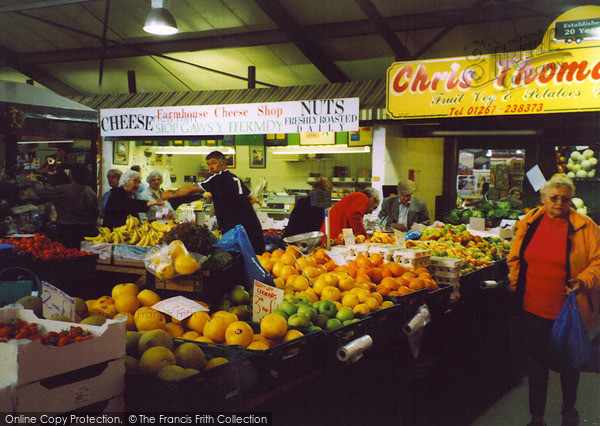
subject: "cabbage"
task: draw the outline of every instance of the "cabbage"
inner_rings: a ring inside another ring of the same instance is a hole
[[[587,215],[587,207],[584,207],[576,209],[578,213],[582,214]]]
[[[573,168],[575,164],[575,163],[570,162],[568,163],[567,164],[567,169],[571,171],[572,169],[573,171]]]
[[[587,172],[584,170],[578,170],[576,173],[576,177],[579,178],[583,178],[588,177]]]
[[[575,197],[571,199],[576,208],[582,208],[584,205],[583,199]]]
[[[587,177],[591,178],[595,176],[595,172],[597,171],[594,170],[589,171],[587,173]]]
[[[587,170],[591,168],[592,166],[592,165],[588,159],[584,159],[580,164],[582,169]]]
[[[567,177],[571,178],[571,179],[576,177],[574,172],[571,171],[567,173]]]
[[[574,161],[578,161],[581,157],[581,154],[577,151],[573,151],[570,156]]]
[[[590,158],[593,157],[594,153],[593,150],[589,149],[587,149],[583,152],[583,156],[586,158]]]
[[[595,167],[598,162],[597,158],[593,157],[592,157],[588,160],[591,164],[593,168],[594,165]]]
[[[581,165],[579,164],[575,164],[572,169],[572,171],[576,173],[580,171],[581,169]]]

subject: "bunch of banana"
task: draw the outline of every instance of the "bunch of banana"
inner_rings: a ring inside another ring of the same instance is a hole
[[[127,216],[126,225],[126,230],[129,231],[139,226],[140,225],[140,221],[137,217],[130,215]]]
[[[168,232],[176,224],[171,219],[167,224],[157,221],[149,222],[146,220],[140,221],[136,216],[128,215],[125,225],[115,228],[111,231],[108,227],[99,227],[99,235],[95,237],[87,237],[84,239],[97,243],[105,243],[124,244],[142,246],[150,246],[158,244],[164,233]]]
[[[98,227],[99,234],[95,237],[84,237],[85,241],[90,241],[94,243],[105,243],[109,242],[109,237],[111,236],[111,232],[109,228],[105,227]]]

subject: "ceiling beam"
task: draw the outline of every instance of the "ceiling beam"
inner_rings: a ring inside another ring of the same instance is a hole
[[[290,38],[282,29],[246,32],[234,32],[212,31],[208,34],[204,32],[193,35],[189,33],[169,38],[169,40],[132,43],[125,43],[109,40],[104,52],[106,59],[146,56],[150,54],[164,54],[169,53],[270,45],[290,42]],[[390,29],[395,32],[407,32],[425,30],[450,25],[458,20],[464,25],[473,25],[487,22],[506,21],[515,19],[540,18],[552,22],[552,16],[560,14],[558,9],[554,15],[552,10],[532,10],[531,0],[525,0],[511,4],[511,15],[507,15],[502,5],[487,5],[478,10],[472,9],[457,9],[403,16],[384,18]],[[29,64],[52,63],[98,60],[102,57],[102,48],[89,46],[84,48],[18,54],[17,58],[20,63]],[[376,34],[369,20],[312,25],[300,27],[302,33],[309,33],[314,40],[363,36]],[[97,38],[96,34],[89,34],[90,37]]]
[[[14,60],[17,56],[10,50],[0,46],[0,55],[4,60],[7,66],[26,76],[58,94],[64,96],[75,96],[82,95],[82,93],[33,64],[22,64]]]
[[[380,13],[370,0],[355,0],[355,1],[363,11],[368,18],[376,32],[378,32],[394,53],[395,57],[395,61],[411,60],[411,55],[406,46],[402,43],[388,24],[384,17]]]
[[[330,83],[344,82],[348,81],[348,78],[316,43],[308,35],[311,33],[305,31],[288,11],[280,4],[278,0],[253,0],[261,9],[289,39],[317,68],[327,79]]]
[[[16,12],[21,11],[52,7],[82,3],[96,1],[98,0],[51,0],[47,1],[41,1],[30,3],[23,3],[12,6],[4,6],[0,5],[0,13]]]

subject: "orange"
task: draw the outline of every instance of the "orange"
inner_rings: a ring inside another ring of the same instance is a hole
[[[413,289],[414,290],[420,290],[426,288],[425,282],[423,279],[419,278],[413,278],[409,280],[409,288]]]
[[[100,315],[110,319],[117,315],[118,312],[114,304],[111,304],[107,305],[100,305],[93,308],[89,313],[94,315]]]
[[[306,290],[309,286],[309,282],[307,278],[306,277],[301,275],[297,275],[294,279],[292,283],[292,286],[295,291],[302,291]]]
[[[310,299],[311,303],[313,303],[319,300],[319,295],[317,295],[311,287],[308,287],[305,291],[301,291],[298,295],[305,295]]]
[[[357,271],[358,275],[366,275],[370,278],[372,277],[373,273],[372,268],[367,266],[360,266]]]
[[[304,268],[303,274],[312,279],[316,278],[320,273],[316,266],[306,266],[308,267]]]
[[[321,295],[323,290],[328,284],[326,280],[325,280],[323,276],[321,276],[315,280],[313,285],[313,289],[316,294]]]
[[[300,257],[302,258],[298,258],[296,262],[297,262],[296,268],[299,270],[301,270],[308,266],[311,266],[311,263],[309,259],[308,258]]]
[[[123,284],[118,284],[114,286],[111,292],[111,296],[115,301],[118,296],[126,293],[135,295],[136,296],[139,292],[138,286],[132,283],[121,283]]]
[[[201,334],[203,331],[206,324],[210,318],[206,311],[197,311],[189,317],[186,322],[186,326],[189,330],[194,331]]]
[[[329,284],[327,285],[336,286],[337,286],[338,282],[339,279],[337,275],[331,272],[326,272],[328,273],[322,274],[319,278],[323,277],[322,278]]]
[[[382,309],[385,308],[390,307],[394,305],[392,301],[386,300],[381,303],[380,306]]]
[[[397,289],[398,285],[398,284],[394,278],[390,277],[386,277],[382,279],[381,284],[383,284],[387,286],[392,291]]]
[[[358,276],[358,271],[355,265],[348,265],[348,273],[352,278],[356,278],[357,274]]]
[[[183,339],[190,340],[194,340],[199,337],[200,337],[200,333],[196,332],[198,331],[188,331],[184,333],[181,337]]]
[[[370,312],[370,308],[364,303],[360,303],[353,308],[353,312],[356,314],[367,314]]]
[[[263,258],[271,258],[271,253],[269,252],[264,252],[262,255]]]
[[[290,253],[287,252],[281,255],[280,261],[288,265],[295,266],[295,256]]]
[[[293,266],[289,265],[284,265],[281,269],[279,277],[283,279],[283,280],[287,280],[291,275],[295,274],[296,270]]]
[[[343,291],[347,291],[352,289],[355,285],[355,281],[354,280],[351,276],[347,275],[343,275],[338,277],[338,288]]]
[[[406,278],[409,280],[416,277],[417,276],[413,273],[415,272],[408,271],[406,271],[400,276]]]
[[[404,271],[404,267],[398,263],[396,262],[388,262],[386,265],[387,269],[389,269],[392,274],[392,275],[396,277],[401,275]]]
[[[271,313],[262,318],[260,325],[261,334],[266,338],[271,340],[275,340],[280,339],[284,336],[287,331],[287,323],[285,319],[281,316],[275,313]]]
[[[114,305],[118,313],[126,312],[134,314],[141,304],[136,295],[131,293],[124,293],[116,297]]]
[[[315,256],[318,260],[320,258],[328,261],[331,260],[329,256],[327,254],[325,249],[321,248],[315,252]]]
[[[239,345],[244,347],[248,347],[253,341],[254,333],[251,327],[246,322],[242,321],[235,321],[228,326],[225,332],[225,340],[228,345]]]
[[[379,268],[381,272],[383,277],[392,277],[392,275],[391,271],[387,268],[382,266],[383,267]]]
[[[258,342],[262,342],[267,345],[268,348],[270,344],[270,340],[268,339],[263,335],[259,333],[255,333],[253,337],[253,341]]]
[[[341,292],[337,287],[331,286],[326,286],[323,290],[321,296],[321,300],[326,300],[337,301],[339,300],[341,296]]]
[[[408,287],[409,283],[409,279],[405,277],[396,277],[395,280],[398,284],[398,286],[404,286]]]
[[[197,271],[200,267],[196,260],[193,256],[188,254],[178,256],[174,259],[173,264],[175,271],[179,273],[184,275],[191,274]]]
[[[161,298],[156,293],[151,290],[147,289],[145,289],[138,293],[137,297],[143,307],[150,307],[161,301]]]
[[[363,254],[359,254],[358,256],[357,254],[355,261],[358,267],[371,267],[373,266],[372,262],[368,257]]]
[[[283,337],[283,342],[287,342],[303,336],[303,332],[302,334],[300,331],[293,329],[292,330],[288,330],[284,336]]]
[[[285,284],[287,286],[291,286],[296,277],[297,277],[301,276],[297,274],[292,274],[286,279]]]
[[[318,275],[319,275],[323,274],[327,272],[327,268],[323,265],[325,264],[318,264],[318,265],[314,267],[316,268]]]
[[[307,256],[306,258],[308,261],[310,266],[316,266],[318,264],[317,259],[313,256]]]
[[[283,289],[285,286],[285,282],[280,278],[274,278],[274,282],[276,286],[276,288],[281,289]]]
[[[364,283],[371,282],[370,278],[368,275],[364,274],[358,274],[355,279],[355,283]]]
[[[261,265],[267,272],[271,273],[273,266],[275,262],[269,258],[267,258],[261,257],[259,261]]]
[[[414,270],[414,273],[418,276],[424,273],[427,274],[429,274],[429,271],[425,268],[421,267]]]
[[[269,349],[269,345],[268,344],[261,341],[254,341],[247,346],[247,349],[254,350],[265,350]]]
[[[373,268],[372,269],[372,274],[371,278],[372,282],[377,283],[381,282],[381,281],[383,278],[383,274],[380,268],[375,267]]]
[[[378,266],[382,264],[384,259],[383,257],[384,256],[379,253],[372,253],[369,258],[373,266]]]
[[[181,337],[184,335],[185,331],[183,327],[179,324],[173,323],[174,322],[170,322],[165,325],[165,327],[167,332],[172,336],[170,337]]]
[[[225,318],[219,316],[215,316],[208,321],[205,325],[203,333],[204,336],[208,337],[216,343],[224,343],[226,338],[225,335],[228,325],[229,325]]]
[[[428,273],[422,273],[417,275],[419,276],[417,277],[424,279],[424,280],[428,279],[432,279],[432,276]]]
[[[229,325],[234,322],[238,321],[238,318],[236,314],[223,310],[216,312],[212,314],[211,318],[217,317],[221,317],[225,319],[227,323],[227,325]]]
[[[157,329],[165,329],[166,321],[164,315],[160,312],[156,310],[149,307],[141,307],[135,312],[134,316],[134,320],[136,327],[138,331],[147,331]]]
[[[382,295],[389,295],[391,291],[391,289],[386,284],[382,283],[378,285],[377,284],[376,291]]]
[[[288,245],[290,246],[287,246],[285,252],[291,254],[296,258],[298,258],[302,257],[302,255],[298,248],[292,245]]]
[[[366,289],[360,288],[356,291],[356,295],[358,296],[360,303],[364,303],[366,300],[366,299],[370,297],[370,291]]]
[[[342,298],[342,306],[346,306],[352,308],[353,308],[360,303],[360,301],[358,297],[355,293],[347,292]]]
[[[280,277],[281,271],[281,270],[286,264],[278,260],[276,260],[271,269],[272,274],[276,277]]]
[[[435,281],[430,279],[426,279],[425,281],[426,287],[429,291],[433,291],[441,289],[440,288]]]
[[[97,308],[103,305],[114,305],[115,302],[113,298],[109,296],[103,296],[101,297],[95,301],[92,307],[95,308]]]
[[[379,308],[380,303],[375,298],[371,296],[366,299],[364,303],[368,306],[371,312],[374,311],[378,310]]]
[[[409,287],[405,286],[399,286],[397,290],[400,296],[401,295],[407,294],[413,292]]]
[[[129,331],[136,331],[136,325],[135,327],[134,317],[131,313],[127,312],[123,312],[121,313],[117,313],[113,318],[113,319],[117,319],[121,317],[125,317],[126,319],[126,330]]]
[[[193,340],[207,343],[215,343],[212,339],[206,336],[200,336],[196,338]]]
[[[336,262],[332,261],[329,261],[324,264],[328,272],[329,271],[334,271],[338,266]]]
[[[284,253],[285,253],[283,250],[277,249],[276,250],[275,249],[271,255],[271,258],[277,260],[279,260]]]
[[[97,301],[94,299],[89,299],[91,300],[86,300],[85,302],[87,306],[88,310],[88,312],[93,308],[94,304]]]
[[[377,292],[371,292],[371,297],[375,298],[381,306],[382,301],[383,303],[383,298],[381,294]]]

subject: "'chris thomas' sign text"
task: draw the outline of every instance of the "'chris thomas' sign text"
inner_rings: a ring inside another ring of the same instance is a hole
[[[341,99],[312,100],[287,102],[197,106],[158,107],[127,109],[101,109],[100,114],[100,128],[103,137],[144,136],[220,135],[282,133],[336,132],[347,131],[358,131],[359,98],[346,98]]]

